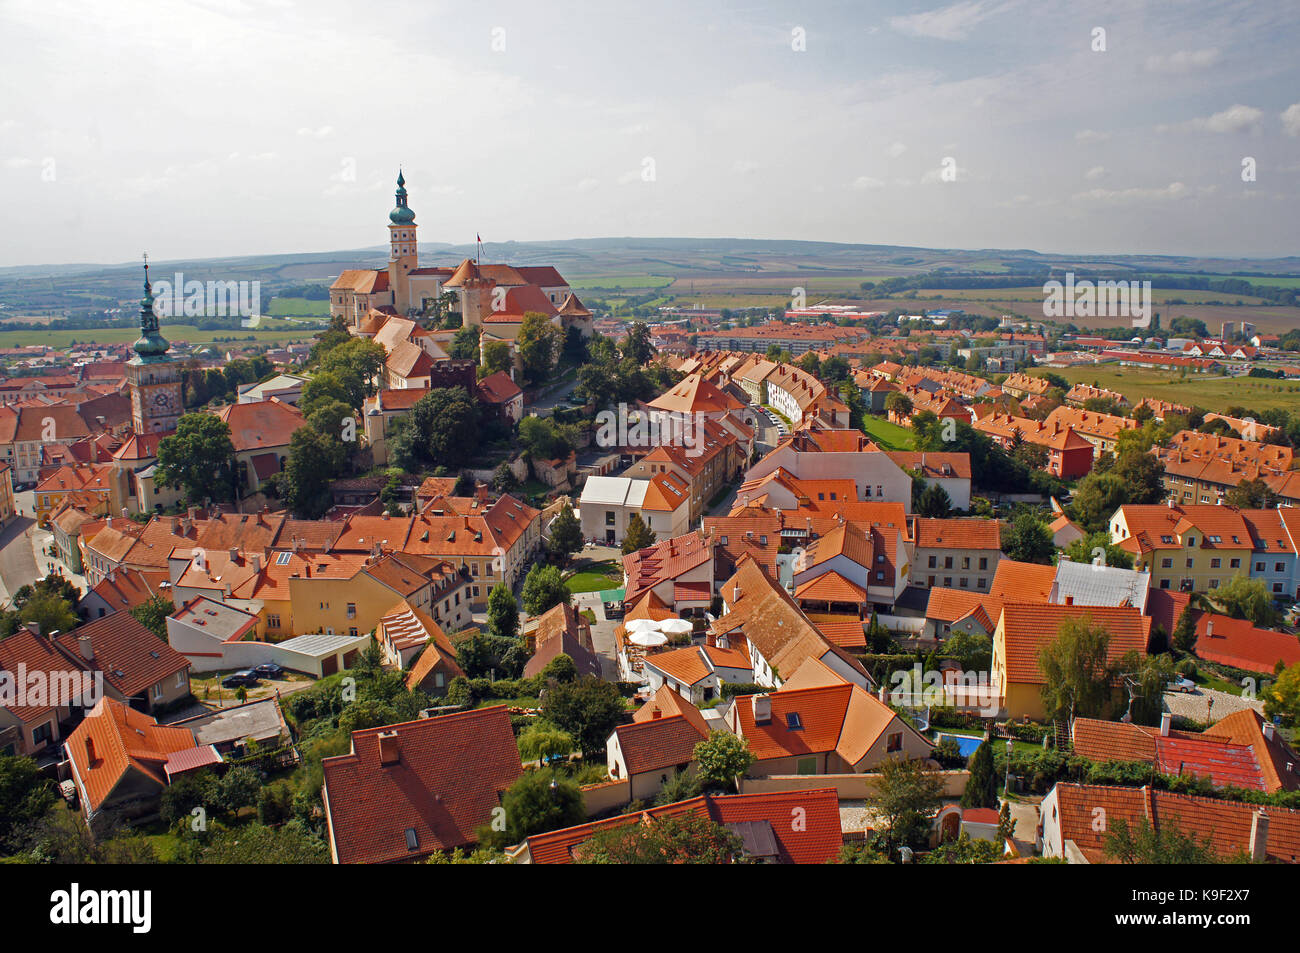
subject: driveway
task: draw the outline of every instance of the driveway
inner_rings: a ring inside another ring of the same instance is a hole
[[[525,414],[533,414],[539,417],[549,416],[557,406],[572,406],[566,403],[566,398],[573,393],[578,384],[576,375],[573,380],[540,398],[534,403],[526,405],[524,409]]]
[[[1258,699],[1248,700],[1237,695],[1199,686],[1195,691],[1186,693],[1180,692],[1166,692],[1164,696],[1165,706],[1174,716],[1182,716],[1202,724],[1213,722],[1242,709],[1252,709],[1263,714],[1263,702]]]

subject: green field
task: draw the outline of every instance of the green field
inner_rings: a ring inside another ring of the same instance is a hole
[[[645,289],[666,287],[673,282],[674,277],[643,273],[628,273],[626,274],[600,274],[579,276],[570,279],[570,286],[579,289],[595,289],[610,290],[615,288],[626,289]]]
[[[1243,377],[1234,378],[1206,377],[1192,374],[1182,377],[1175,373],[1137,368],[1124,368],[1108,365],[1099,365],[1064,369],[1040,368],[1028,372],[1035,377],[1049,373],[1057,374],[1071,383],[1093,384],[1122,393],[1134,404],[1146,397],[1219,411],[1231,405],[1244,406],[1256,411],[1280,408],[1295,413],[1300,411],[1300,381],[1285,381]]]
[[[0,347],[12,348],[38,344],[58,348],[70,347],[73,343],[130,343],[140,336],[138,328],[94,328],[75,330],[32,331],[0,331]],[[312,328],[297,330],[232,329],[202,330],[190,325],[175,325],[163,324],[162,333],[170,341],[182,341],[193,344],[209,343],[219,338],[226,340],[245,341],[252,339],[261,344],[282,344],[291,342],[312,340],[319,330]]]
[[[276,297],[271,299],[267,311],[270,316],[327,317],[330,312],[330,304],[328,300],[319,300],[291,297]]]
[[[863,429],[871,439],[881,446],[883,450],[906,451],[914,450],[915,440],[912,430],[893,424],[883,417],[865,414],[863,422]]]

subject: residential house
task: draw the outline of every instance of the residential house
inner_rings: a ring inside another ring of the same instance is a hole
[[[332,857],[335,863],[395,863],[419,861],[436,852],[475,845],[478,829],[494,821],[505,793],[523,770],[506,706],[492,707],[352,732],[350,753],[322,760],[324,778],[323,799]]]
[[[1000,548],[999,524],[994,520],[975,518],[914,518],[912,531],[913,545],[909,583],[915,586],[966,589],[987,592],[1002,555]]]

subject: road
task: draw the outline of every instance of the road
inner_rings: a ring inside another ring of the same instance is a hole
[[[557,406],[571,406],[566,403],[566,398],[572,394],[578,383],[577,377],[556,390],[541,398],[536,402],[525,406],[525,413],[542,417],[549,416]]]
[[[0,533],[0,597],[6,605],[12,600],[12,595],[23,585],[32,583],[45,574],[38,570],[32,537],[35,530],[35,522],[31,516],[24,516],[16,519]],[[46,556],[43,561],[50,562]]]

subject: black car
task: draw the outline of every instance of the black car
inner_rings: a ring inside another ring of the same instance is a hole
[[[276,663],[269,662],[257,665],[251,670],[253,674],[261,678],[274,679],[278,680],[284,677],[285,671],[281,666]]]
[[[261,684],[259,678],[254,674],[252,670],[246,670],[233,673],[224,678],[221,683],[222,687],[226,688],[255,687]]]

